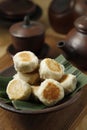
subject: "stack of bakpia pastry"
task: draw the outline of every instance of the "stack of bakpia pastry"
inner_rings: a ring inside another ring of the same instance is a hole
[[[29,100],[31,96],[32,95],[41,102],[47,106],[52,106],[54,105],[64,98],[65,95],[70,93],[74,91],[76,87],[77,81],[76,76],[71,74],[67,74],[66,75],[64,66],[53,59],[49,58],[45,58],[40,61],[36,55],[32,52],[28,51],[22,51],[17,53],[13,56],[13,60],[15,71],[16,69],[16,74],[14,75],[12,80],[8,83],[6,91],[9,98],[9,99],[14,100]]]

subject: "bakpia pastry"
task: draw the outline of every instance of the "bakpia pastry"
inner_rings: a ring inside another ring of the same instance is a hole
[[[52,106],[62,99],[63,99],[64,95],[64,90],[60,83],[55,80],[51,79],[47,79],[43,81],[40,86],[36,94],[37,95],[39,100],[44,104],[47,106]]]
[[[59,83],[60,82],[63,87],[66,94],[67,94],[74,91],[76,87],[77,81],[76,76],[72,74],[66,74],[60,79]]]
[[[40,86],[31,86],[31,91],[32,89],[31,94],[32,98],[36,101],[38,101],[39,100],[38,95],[38,90]]]
[[[17,74],[13,75],[13,80],[10,81],[7,86],[6,92],[10,100],[29,100],[33,102],[34,100],[37,101],[41,102],[47,106],[52,106],[56,104],[61,100],[64,98],[65,94],[67,94],[72,92],[75,90],[77,82],[76,76],[72,74],[67,74],[66,75],[64,66],[53,59],[49,58],[46,58],[40,61],[39,60],[37,56],[32,52],[28,51],[22,51],[17,53],[13,56],[13,60],[15,71],[16,69],[16,73]]]
[[[13,57],[13,61],[15,70],[18,71],[23,72],[21,73],[26,73],[31,72],[38,68],[39,61],[37,56],[32,52],[28,51],[23,51],[16,53]]]
[[[18,72],[12,77],[17,79],[18,78],[20,78],[22,80],[23,80],[28,83],[32,85],[35,84],[37,84],[40,80],[39,72],[37,71],[36,71],[29,73],[24,73]]]
[[[39,71],[41,80],[42,79],[53,79],[58,80],[63,76],[64,72],[64,66],[61,64],[57,62],[53,59],[49,58],[46,58],[41,61]]]
[[[31,89],[30,85],[22,80],[18,79],[13,79],[8,83],[7,87],[6,92],[9,98],[9,99],[14,100],[26,100],[30,97],[31,93]]]

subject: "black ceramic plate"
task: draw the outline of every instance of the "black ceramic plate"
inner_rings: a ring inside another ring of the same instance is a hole
[[[2,20],[11,21],[9,22],[14,22],[23,21],[24,17],[26,14],[22,14],[24,15],[14,17],[12,14],[11,16],[4,14],[0,9],[0,16]],[[31,21],[32,20],[36,20],[40,18],[42,14],[42,9],[37,5],[36,4],[36,8],[34,12],[33,13],[29,13]]]
[[[18,105],[17,103],[17,108],[18,106],[17,110],[13,105],[14,104],[9,104],[7,101],[7,99],[8,98],[4,97],[6,100],[2,100],[4,99],[2,98],[0,96],[0,107],[2,107],[2,108],[10,111],[19,113],[24,114],[35,114],[46,113],[61,110],[59,109],[64,109],[64,108],[69,106],[71,104],[75,102],[80,97],[82,92],[81,89],[83,86],[87,84],[87,76],[84,74],[79,70],[73,66],[72,65],[72,64],[67,61],[61,54],[60,56],[55,59],[55,60],[59,62],[65,66],[66,73],[71,73],[75,75],[76,75],[78,83],[77,86],[76,90],[72,93],[66,97],[64,97],[64,99],[54,106],[50,107],[46,107],[40,106],[40,109],[36,109],[36,107],[33,109],[32,107],[34,106],[30,106],[31,108],[32,109],[27,108],[29,109],[22,109],[22,106],[20,110],[19,107],[20,109],[20,104]],[[13,66],[11,66],[11,67],[7,69],[0,73],[0,85],[4,86],[3,85],[3,83],[5,87],[6,87],[8,79],[10,79],[10,77],[11,77],[16,73]],[[24,105],[27,103],[23,104],[21,104],[25,107]]]
[[[42,47],[36,54],[38,57],[38,58],[42,59],[46,57],[50,48],[49,47],[45,42]],[[17,52],[12,44],[10,44],[7,49],[8,53],[12,56],[14,56]]]

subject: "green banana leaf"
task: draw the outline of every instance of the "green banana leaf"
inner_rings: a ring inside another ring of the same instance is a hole
[[[72,92],[70,96],[72,96],[85,85],[87,84],[87,75],[85,74],[81,71],[72,65],[69,61],[65,59],[63,55],[60,55],[60,56],[55,59],[55,60],[64,65],[65,69],[65,73],[70,73],[74,75],[76,75],[77,81],[77,86],[74,92]]]
[[[8,77],[0,76],[0,91],[2,91],[6,90],[7,85],[10,80],[12,79],[12,77]]]
[[[6,104],[7,103],[12,102],[12,104],[14,107],[15,108],[19,110],[40,110],[46,108],[46,106],[44,104],[40,103],[33,102],[27,101],[20,101],[14,100],[16,101],[10,101],[7,96],[6,92],[6,88],[8,83],[12,78],[13,77],[8,77],[8,78],[0,76],[0,100],[4,100]],[[87,84],[87,75],[86,75],[80,71],[80,70],[73,66],[70,62],[65,59],[63,55],[59,55],[61,56],[58,56],[55,60],[60,63],[64,65],[65,67],[65,73],[70,73],[76,75],[78,83],[77,84],[76,90],[67,96],[71,97],[74,96],[75,93],[80,90],[83,86]]]
[[[13,104],[16,109],[25,110],[40,110],[46,108],[46,106],[45,105],[41,103],[29,102],[22,101],[16,100],[15,100],[11,102],[13,103]]]
[[[8,83],[12,78],[13,77],[8,77],[0,76],[0,101],[4,101],[6,103],[11,102],[8,97],[6,93],[6,88]]]

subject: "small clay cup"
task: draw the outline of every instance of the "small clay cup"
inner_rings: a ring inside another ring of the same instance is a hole
[[[73,27],[73,23],[76,18],[74,10],[75,4],[75,0],[52,0],[52,1],[49,6],[48,11],[48,16],[49,22],[51,26],[54,30],[55,31],[58,33],[66,35],[64,34],[67,34]]]
[[[39,23],[40,22],[30,21],[30,20],[28,15],[24,17],[24,20],[25,21],[16,23],[9,28],[9,31],[11,35],[13,47],[14,47],[16,51],[19,51],[28,50],[36,53],[37,52],[40,50],[44,43],[45,35],[45,30],[43,24]]]

